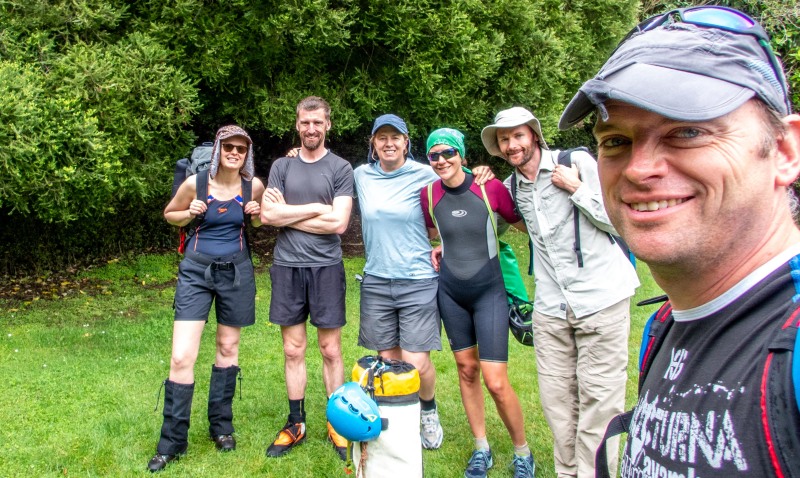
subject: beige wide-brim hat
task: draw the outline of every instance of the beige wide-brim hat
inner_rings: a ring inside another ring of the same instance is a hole
[[[497,143],[496,130],[502,128],[513,128],[521,125],[526,124],[533,130],[537,137],[542,148],[549,149],[543,137],[540,122],[531,112],[522,107],[514,107],[498,112],[494,119],[494,124],[489,125],[484,128],[481,133],[481,138],[484,146],[489,153],[494,156],[503,157]]]

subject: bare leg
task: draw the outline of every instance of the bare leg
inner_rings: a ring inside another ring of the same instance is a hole
[[[482,361],[481,360],[480,365],[486,387],[492,396],[499,414],[507,429],[515,446],[520,446],[526,443],[522,410],[517,396],[510,384],[507,372],[507,363]]]
[[[241,334],[241,328],[218,324],[216,338],[216,352],[215,365],[220,368],[226,368],[234,365],[238,366],[238,362],[239,346]]]
[[[281,326],[284,349],[286,387],[289,400],[299,400],[304,398],[307,381],[305,355],[307,343],[306,326],[304,322],[293,326]]]
[[[190,384],[194,383],[194,366],[197,360],[202,332],[205,325],[204,321],[199,320],[197,321],[174,321],[173,330],[173,336],[172,353],[170,367],[169,380],[181,384]]]
[[[459,378],[459,385],[461,393],[461,398],[473,436],[477,438],[486,437],[484,401],[483,393],[480,380],[481,372],[481,363],[479,362],[477,348],[473,347],[469,349],[454,352]]]
[[[420,375],[420,398],[424,400],[430,400],[434,398],[435,390],[436,373],[431,361],[429,352],[411,352],[403,350],[402,353],[402,360],[411,363],[418,371]]]
[[[318,341],[320,350],[323,360],[323,380],[328,397],[339,387],[344,383],[344,370],[341,346],[341,328],[329,329],[324,329],[320,328],[318,331]]]

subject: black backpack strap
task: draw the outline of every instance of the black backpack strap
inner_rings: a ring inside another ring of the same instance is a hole
[[[196,199],[203,201],[207,201],[208,197],[209,175],[209,171],[204,171],[197,174],[196,181]],[[203,214],[196,217],[202,219]]]
[[[209,174],[208,170],[204,170],[196,175],[196,200],[207,201],[208,197]],[[183,245],[181,253],[193,235],[195,234],[196,230],[202,222],[204,218],[204,213],[196,216],[185,226],[182,227]]]
[[[639,365],[640,369],[639,382],[639,394],[643,382],[651,365],[656,352],[661,345],[667,331],[673,322],[671,304],[667,301],[659,310],[651,315],[645,325],[642,339]],[[632,409],[617,415],[609,422],[605,433],[596,452],[595,461],[595,478],[611,478],[608,468],[607,449],[606,442],[611,438],[624,433],[629,433],[630,426],[635,409]],[[661,296],[645,302],[652,304],[662,300],[667,296]]]
[[[780,326],[767,344],[767,358],[761,386],[762,417],[766,419],[764,430],[764,439],[770,452],[769,457],[777,476],[792,478],[800,476],[800,436],[797,431],[800,427],[800,405],[798,383],[794,381],[794,376],[797,372],[797,348],[800,337],[798,330],[800,323],[800,309],[796,303],[791,303],[784,320],[780,321]]]
[[[655,356],[662,344],[666,334],[674,322],[671,303],[667,300],[657,312],[653,314],[646,324],[644,330],[640,348],[639,365],[640,372],[639,376],[638,391],[640,392],[645,378],[651,366]]]
[[[610,421],[603,437],[596,451],[595,462],[595,478],[611,478],[609,473],[606,444],[608,440],[623,433],[628,433],[630,428],[631,423],[634,410],[633,409],[617,415]]]
[[[573,215],[574,237],[574,241],[573,248],[577,258],[579,268],[583,268],[584,266],[580,242],[579,221],[579,210],[576,205],[573,204]],[[585,148],[581,147],[560,151],[557,157],[557,163],[566,167],[571,168],[572,164],[571,159],[571,154],[575,151],[580,150],[589,151]]]
[[[516,216],[523,217],[518,207],[517,200],[517,180],[516,169],[512,172],[511,177],[510,190],[514,207],[514,212],[518,215]]]
[[[252,180],[246,180],[242,177],[241,182],[242,201],[243,207],[252,200]],[[250,242],[248,229],[252,219],[250,214],[244,213],[244,226],[243,224],[245,242],[247,246],[251,261],[252,263],[252,250],[250,247]]]
[[[252,200],[252,181],[249,181],[242,178],[241,183],[242,200],[243,207]],[[251,218],[249,214],[245,214],[245,222],[249,223]]]

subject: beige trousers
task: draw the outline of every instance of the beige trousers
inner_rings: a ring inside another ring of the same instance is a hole
[[[604,434],[608,422],[617,414],[624,410],[627,373],[630,300],[626,299],[594,314],[580,319],[568,307],[566,320],[533,312],[533,325],[540,397],[544,415],[554,436],[555,469],[559,478],[566,477],[593,478],[595,452]],[[607,449],[611,476],[615,476],[618,462],[618,439],[608,441]]]

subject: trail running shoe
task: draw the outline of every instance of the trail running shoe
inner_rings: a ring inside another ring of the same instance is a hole
[[[493,466],[493,462],[491,450],[484,450],[482,449],[473,451],[473,453],[468,463],[464,476],[466,478],[485,478],[489,469]]]
[[[515,454],[511,466],[514,470],[514,478],[534,478],[535,474],[535,464],[532,454],[524,457]]]
[[[443,429],[441,425],[438,413],[438,409],[434,408],[433,410],[425,411],[426,410],[421,411],[420,421],[421,425],[421,439],[423,448],[428,449],[437,449],[441,446],[443,439]]]
[[[280,457],[287,453],[296,446],[304,442],[306,438],[306,432],[305,423],[292,423],[288,422],[278,434],[275,440],[268,448],[266,452],[267,456],[274,457]]]
[[[348,443],[346,439],[337,433],[329,422],[327,422],[328,434],[327,439],[332,443],[335,450],[339,456],[342,461],[347,461],[347,447]]]

